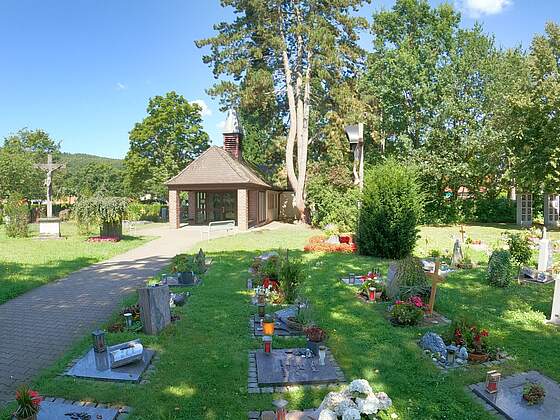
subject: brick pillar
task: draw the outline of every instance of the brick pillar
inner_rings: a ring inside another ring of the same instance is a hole
[[[240,231],[248,230],[248,191],[245,189],[237,189],[237,224]]]
[[[196,192],[192,191],[188,191],[188,214],[189,224],[193,224],[193,226],[196,222],[195,217],[196,219]]]
[[[169,190],[169,219],[170,227],[177,229],[180,227],[181,214],[179,192],[176,190]]]

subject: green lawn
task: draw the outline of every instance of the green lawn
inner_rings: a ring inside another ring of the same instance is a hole
[[[55,240],[42,240],[34,239],[37,234],[37,225],[31,225],[31,238],[8,238],[5,234],[4,227],[0,225],[0,304],[5,302],[34,288],[63,277],[76,270],[111,257],[136,247],[146,242],[149,238],[127,236],[121,241],[117,243],[88,243],[85,236],[78,235],[75,225],[71,223],[62,223],[61,232],[65,239]]]
[[[247,350],[261,346],[259,341],[249,337],[248,318],[255,310],[246,291],[247,268],[256,252],[279,247],[301,249],[313,231],[289,229],[255,232],[211,241],[206,250],[216,259],[202,286],[192,290],[194,295],[185,307],[178,309],[182,319],[157,337],[141,336],[143,342],[156,349],[161,357],[148,385],[127,385],[73,379],[57,376],[71,359],[83,353],[90,343],[87,338],[55,366],[42,374],[36,383],[41,394],[73,399],[87,399],[107,403],[120,403],[134,407],[134,419],[245,419],[247,411],[271,408],[272,395],[247,395]],[[489,414],[465,390],[465,385],[484,380],[485,367],[471,367],[465,372],[441,373],[421,352],[416,343],[425,330],[418,328],[395,328],[385,319],[382,306],[365,305],[356,299],[352,288],[341,283],[337,278],[348,271],[358,272],[376,267],[386,270],[388,261],[352,255],[334,254],[304,254],[309,274],[301,292],[312,302],[315,321],[330,332],[328,344],[348,379],[367,378],[377,391],[386,391],[395,403],[392,410],[401,419],[490,419]],[[439,290],[436,309],[450,318],[468,316],[489,330],[496,343],[516,358],[499,368],[505,373],[536,369],[560,382],[556,351],[560,346],[560,334],[555,328],[541,323],[550,312],[553,286],[513,286],[507,289],[489,287],[483,280],[483,267],[473,270],[452,274]],[[327,390],[302,390],[285,394],[292,408],[317,407]],[[430,232],[440,247],[452,247],[449,228],[423,228],[423,233]],[[304,339],[275,340],[275,347],[303,345]],[[476,227],[478,231],[490,240],[501,231],[488,227]],[[124,334],[109,334],[109,343],[117,343],[135,336]]]

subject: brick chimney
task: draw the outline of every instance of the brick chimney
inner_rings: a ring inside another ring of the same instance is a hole
[[[242,128],[239,121],[236,111],[232,108],[228,113],[223,132],[223,146],[224,150],[228,151],[235,159],[240,160],[242,159],[242,141],[243,135]]]

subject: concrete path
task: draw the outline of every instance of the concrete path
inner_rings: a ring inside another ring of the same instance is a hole
[[[49,366],[60,358],[75,343],[108,319],[118,309],[123,298],[165,267],[173,256],[188,249],[202,239],[201,228],[193,227],[186,227],[176,230],[165,227],[139,229],[135,234],[145,236],[160,236],[147,244],[105,261],[80,270],[58,281],[45,285],[0,305],[0,406],[5,403],[14,399],[15,390],[19,384],[29,381],[42,369]]]

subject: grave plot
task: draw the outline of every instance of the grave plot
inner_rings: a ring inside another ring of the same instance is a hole
[[[143,374],[150,364],[155,354],[154,350],[147,349],[142,347],[139,340],[135,340],[130,342],[109,347],[104,351],[96,351],[93,347],[68,370],[64,375],[82,378],[91,379],[124,382],[139,382]]]
[[[290,389],[286,387],[299,385],[308,386],[345,383],[345,376],[327,348],[324,358],[324,364],[321,364],[320,357],[309,353],[306,349],[298,348],[286,349],[272,350],[268,352],[261,350],[249,352],[249,393],[261,393],[284,392]],[[306,353],[311,357],[305,357]]]
[[[560,418],[560,387],[558,383],[536,371],[529,371],[502,378],[497,385],[497,392],[491,393],[487,390],[486,382],[474,384],[469,387],[478,398],[495,409],[509,420],[555,420]],[[539,403],[538,401],[531,404],[525,399],[524,395],[526,387],[532,384],[537,384],[541,386],[544,391],[544,397]]]
[[[272,315],[264,318],[255,313],[250,319],[249,326],[252,333],[253,337],[261,337],[264,335],[270,335],[270,330],[273,330],[273,336],[286,337],[300,336],[304,335],[303,325],[297,321],[298,307],[294,306],[290,306],[288,307],[277,311]],[[269,325],[273,322],[274,326]]]
[[[99,419],[108,420],[119,420],[127,417],[131,410],[127,407],[114,407],[90,402],[74,401],[65,400],[61,398],[46,397],[41,403],[39,412],[37,414],[36,420],[59,420],[63,419],[74,420],[95,420]]]
[[[180,287],[197,286],[202,284],[202,275],[207,272],[213,260],[207,257],[201,248],[198,253],[194,256],[183,254],[179,254],[174,257],[171,264],[172,274],[163,274],[161,284],[167,285],[171,287]]]

